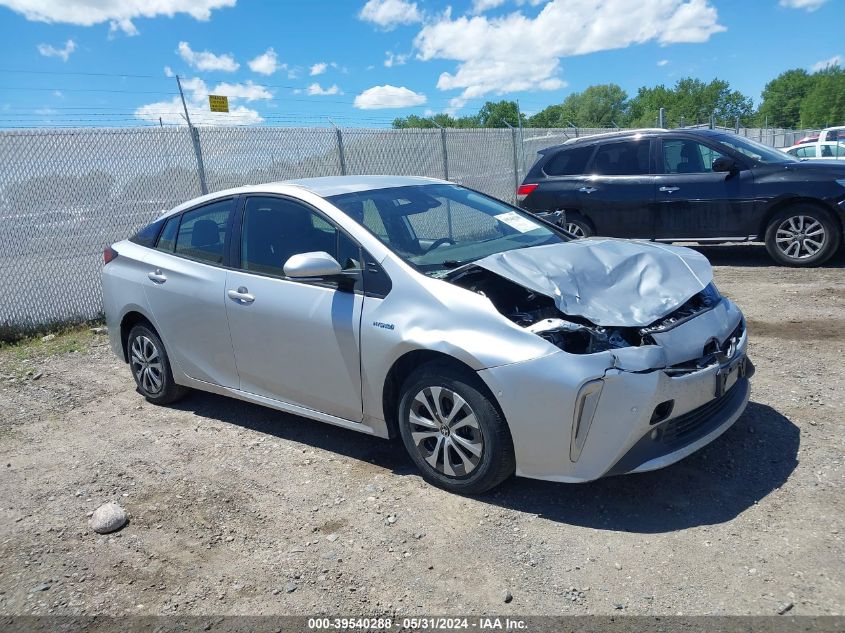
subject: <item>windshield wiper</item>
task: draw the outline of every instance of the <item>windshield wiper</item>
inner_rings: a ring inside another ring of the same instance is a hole
[[[453,269],[458,267],[466,263],[471,260],[462,261],[456,260],[445,260],[440,264],[445,268],[449,269]]]

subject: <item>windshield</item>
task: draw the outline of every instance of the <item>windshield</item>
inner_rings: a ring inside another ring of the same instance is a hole
[[[522,248],[566,241],[564,237],[525,213],[485,195],[452,184],[433,184],[370,190],[327,197],[330,202],[363,225],[394,252],[421,272],[438,277],[456,267],[492,254]]]
[[[762,164],[773,164],[791,162],[799,162],[796,158],[783,151],[775,149],[753,140],[743,137],[731,135],[724,135],[719,137],[720,142]]]

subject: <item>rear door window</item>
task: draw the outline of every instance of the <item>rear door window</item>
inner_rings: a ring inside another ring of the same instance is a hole
[[[589,146],[575,147],[562,150],[557,153],[547,161],[543,168],[544,173],[549,176],[580,175],[584,173],[587,164],[595,148],[594,144]]]
[[[638,140],[602,143],[598,148],[592,162],[589,172],[593,174],[626,176],[627,175],[646,175],[650,173],[649,164],[650,140]]]
[[[200,207],[184,213],[178,230],[175,247],[175,253],[193,259],[212,264],[219,264],[223,262],[224,250],[233,207],[233,200],[223,200]]]
[[[130,238],[131,242],[147,247],[152,247],[155,243],[157,237],[164,221],[163,220],[159,220],[148,225],[143,228]]]

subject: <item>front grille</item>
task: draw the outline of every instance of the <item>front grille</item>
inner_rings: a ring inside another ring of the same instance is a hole
[[[720,397],[712,400],[696,409],[668,421],[659,428],[657,440],[669,447],[688,444],[711,430],[710,426],[716,427],[722,420],[717,414],[731,403],[736,390],[736,384],[733,388]]]

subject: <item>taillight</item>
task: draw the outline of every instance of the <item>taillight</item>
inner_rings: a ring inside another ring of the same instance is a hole
[[[516,192],[518,201],[522,201],[540,185],[537,183],[531,183],[529,184],[524,184],[520,185]]]
[[[103,252],[104,265],[108,264],[115,259],[118,255],[117,251],[110,247],[106,247]]]

